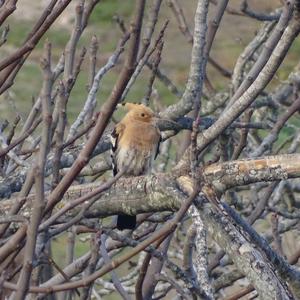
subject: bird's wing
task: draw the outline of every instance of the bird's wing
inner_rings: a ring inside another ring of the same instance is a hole
[[[112,147],[111,148],[112,166],[113,170],[113,174],[114,176],[116,175],[118,171],[117,164],[116,156],[116,152],[118,148],[118,145],[120,138],[124,132],[125,126],[123,123],[118,123],[115,127],[111,134],[110,138]]]
[[[156,159],[160,151],[159,146],[160,148],[160,144],[162,141],[162,137],[160,133],[159,138],[159,140],[157,144],[156,152],[154,158],[155,159]]]

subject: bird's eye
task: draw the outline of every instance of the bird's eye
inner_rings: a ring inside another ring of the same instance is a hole
[[[141,113],[141,117],[145,117],[145,114],[143,113]]]

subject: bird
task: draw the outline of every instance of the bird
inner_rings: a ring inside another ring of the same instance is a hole
[[[139,104],[127,102],[120,104],[124,106],[127,112],[123,119],[115,126],[111,134],[111,150],[113,174],[115,177],[118,172],[122,172],[125,177],[146,175],[150,173],[153,163],[159,152],[159,145],[161,141],[161,133],[157,125],[157,118],[152,110],[143,104]],[[124,214],[117,217],[117,229],[121,230],[128,229],[134,229],[136,226],[136,216],[133,216]]]

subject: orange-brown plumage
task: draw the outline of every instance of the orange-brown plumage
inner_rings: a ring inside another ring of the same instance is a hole
[[[156,125],[156,120],[154,112],[149,108],[142,104],[127,103],[123,104],[128,111],[124,118],[117,124],[111,136],[112,146],[112,158],[114,175],[122,170],[125,176],[135,176],[144,175],[150,172],[153,162],[157,155],[160,141],[161,139],[160,131]],[[135,227],[135,216],[118,216],[118,229],[131,229]]]

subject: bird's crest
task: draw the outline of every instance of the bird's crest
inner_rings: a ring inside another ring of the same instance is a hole
[[[122,104],[118,104],[118,107],[123,107],[128,111],[144,111],[151,115],[154,114],[151,108],[148,107],[141,103],[123,102]]]
[[[133,109],[138,109],[140,107],[147,107],[145,106],[144,105],[140,103],[130,102],[124,102],[120,104],[118,104],[118,107],[123,107],[127,109],[129,111]]]

